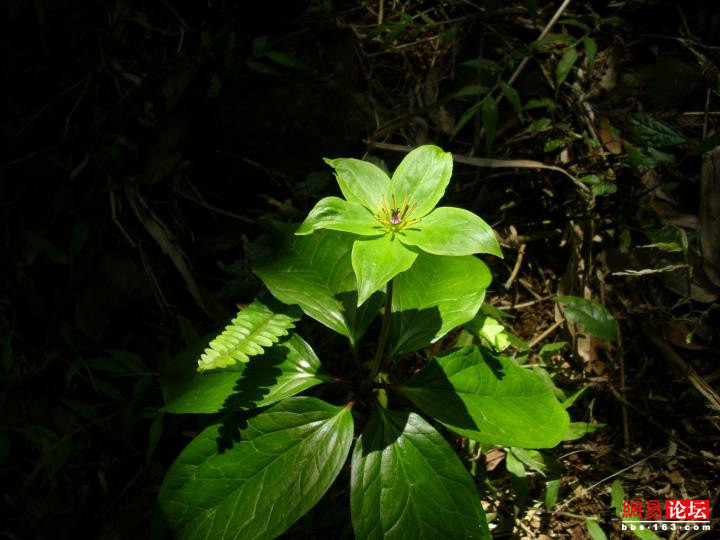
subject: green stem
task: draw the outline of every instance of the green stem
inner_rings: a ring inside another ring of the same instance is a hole
[[[392,302],[393,286],[393,282],[392,280],[388,282],[386,293],[385,307],[381,329],[378,345],[369,376],[367,380],[368,383],[372,383],[379,372],[381,367],[384,351],[388,336]]]

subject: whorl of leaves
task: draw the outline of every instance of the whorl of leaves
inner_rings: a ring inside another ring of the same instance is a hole
[[[245,363],[249,361],[249,357],[263,353],[265,347],[269,347],[278,341],[281,336],[285,336],[299,318],[291,314],[289,310],[278,312],[271,310],[267,305],[256,299],[250,305],[239,311],[237,315],[221,334],[211,341],[209,346],[201,356],[198,362],[198,371],[204,371],[217,368],[224,368],[235,364],[239,361]]]

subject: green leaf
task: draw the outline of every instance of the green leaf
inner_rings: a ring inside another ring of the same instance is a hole
[[[337,197],[327,197],[320,200],[310,212],[295,234],[300,235],[307,235],[319,229],[328,229],[369,236],[376,236],[383,233],[384,229],[374,218],[371,212],[360,203],[349,202]]]
[[[417,246],[424,251],[437,255],[448,255],[455,256],[479,253],[487,253],[503,258],[502,253],[494,232],[490,226],[477,215],[467,210],[453,207],[438,207],[425,217],[416,225],[401,231],[398,235],[404,244]]]
[[[372,212],[377,211],[381,204],[381,198],[385,193],[390,180],[383,170],[370,162],[349,158],[329,159],[324,161],[335,169],[337,181],[343,194],[348,201],[360,203]]]
[[[146,466],[150,463],[155,450],[164,430],[164,414],[160,413],[155,416],[155,417],[149,428],[148,435],[148,440],[146,450],[146,456],[145,460]]]
[[[588,73],[592,73],[595,63],[598,47],[596,41],[589,36],[585,36],[583,39],[585,54],[587,61],[587,67]]]
[[[479,101],[471,106],[462,113],[455,126],[450,136],[450,140],[454,139],[457,134],[467,123],[476,113],[481,107],[484,101]]]
[[[686,137],[666,123],[647,115],[637,114],[632,114],[628,119],[628,123],[630,130],[636,141],[645,146],[652,147],[665,147],[677,145],[686,142]]]
[[[616,339],[617,331],[617,323],[610,311],[601,304],[597,302],[573,296],[561,296],[557,298],[558,303],[566,305],[562,309],[566,319],[572,323],[578,324],[589,334],[605,340],[612,341]]]
[[[528,125],[527,130],[528,132],[533,133],[541,132],[546,131],[552,127],[552,121],[550,118],[544,117],[533,121]]]
[[[615,479],[612,485],[611,492],[611,506],[615,508],[617,516],[621,518],[623,522],[632,520],[632,518],[622,518],[623,510],[623,502],[625,499],[625,492],[619,480],[620,479]],[[655,535],[651,530],[637,530],[632,533],[642,540],[661,540],[659,536]]]
[[[615,183],[607,180],[607,179],[598,177],[597,175],[592,174],[582,177],[580,180],[591,187],[592,195],[599,196],[616,193],[617,187]]]
[[[353,423],[350,408],[333,406],[314,398],[297,397],[286,400],[249,420],[243,427],[229,417],[203,431],[183,451],[168,472],[159,494],[160,507],[167,522],[180,539],[217,538],[270,539],[278,536],[317,503],[335,479],[347,458],[353,437]]]
[[[177,387],[180,394],[162,409],[166,412],[179,414],[188,413],[214,413],[220,411],[248,410],[269,405],[299,393],[325,381],[329,377],[323,371],[319,360],[312,349],[303,339],[292,334],[289,338],[269,349],[262,355],[253,357],[248,363],[235,365],[232,369],[200,374],[175,382],[183,385],[184,391]]]
[[[492,355],[487,351],[474,347],[465,347],[443,353],[412,377],[408,383],[398,389],[425,412],[461,435],[483,443],[530,448],[548,448],[557,445],[566,433],[569,420],[567,414],[543,380],[531,371],[520,368],[506,357]]]
[[[462,87],[453,93],[452,97],[456,98],[460,97],[471,96],[481,96],[486,94],[490,90],[486,87],[481,85],[475,84],[471,84]]]
[[[293,226],[276,225],[275,233],[265,237],[251,246],[250,252],[253,269],[276,298],[285,303],[299,305],[306,314],[356,343],[362,336],[382,304],[382,294],[375,295],[358,310],[357,301],[356,282],[351,263],[351,252],[355,236],[339,232],[322,230],[308,236],[293,236]]]
[[[358,295],[357,306],[362,305],[374,293],[382,289],[386,283],[398,274],[409,269],[417,257],[416,253],[407,248],[391,233],[378,238],[357,240],[354,244],[352,251],[352,266],[355,272],[358,285]]]
[[[485,516],[473,481],[452,448],[432,426],[415,413],[381,410],[371,418],[356,445],[352,458],[351,497],[352,520],[356,537],[364,539],[459,538],[491,539]]]
[[[567,78],[578,57],[578,53],[574,47],[570,47],[564,54],[558,62],[555,73],[556,85],[558,89]]]
[[[568,427],[568,429],[563,439],[565,441],[571,441],[579,439],[586,435],[605,427],[605,424],[598,423],[576,422],[571,422]]]
[[[482,124],[485,131],[485,135],[486,155],[490,156],[493,144],[495,138],[498,119],[498,110],[497,103],[490,94],[483,101],[481,113],[482,117]]]
[[[607,540],[607,537],[605,533],[594,518],[586,518],[586,525],[589,534],[592,540]]]
[[[504,81],[500,81],[499,85],[503,93],[508,101],[511,105],[514,111],[518,116],[518,117],[522,117],[522,108],[519,94],[516,89],[511,86]]]
[[[289,330],[300,317],[294,308],[281,307],[277,312],[272,310],[263,302],[256,299],[238,314],[219,336],[212,340],[207,348],[198,361],[198,371],[227,367],[240,362],[248,362],[250,356],[261,354],[265,348],[271,346],[278,341],[281,336],[287,335]]]
[[[412,218],[421,218],[430,212],[437,204],[444,194],[452,174],[453,162],[451,154],[436,146],[426,145],[417,148],[408,153],[395,170],[390,183],[385,193],[388,204],[394,195],[399,204],[407,197],[410,204],[418,204]]]
[[[479,259],[473,256],[449,257],[420,253],[410,270],[395,277],[389,338],[390,348],[390,355],[398,355],[419,349],[439,339],[452,329],[472,319],[482,304],[485,296],[485,291],[491,281],[491,273],[485,264]]]
[[[478,59],[473,59],[462,62],[461,65],[471,67],[480,70],[496,71],[500,71],[503,69],[500,65],[493,61],[481,58],[476,58]]]
[[[509,335],[504,326],[494,318],[482,314],[465,324],[465,328],[469,330],[480,339],[483,344],[497,352],[501,352],[508,348],[511,344]]]
[[[567,344],[567,342],[561,341],[547,344],[542,347],[538,353],[539,358],[543,364],[546,364],[553,355],[563,349]]]

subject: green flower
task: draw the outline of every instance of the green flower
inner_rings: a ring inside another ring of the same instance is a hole
[[[390,179],[380,168],[371,163],[355,159],[324,160],[335,169],[337,181],[345,198],[327,197],[319,201],[296,232],[300,236],[325,228],[351,233],[361,236],[353,243],[352,264],[357,280],[359,305],[396,275],[409,269],[415,260],[419,249],[431,254],[456,256],[487,253],[502,257],[500,247],[490,226],[474,213],[458,208],[436,206],[444,194],[452,173],[452,156],[436,146],[427,145],[415,149],[404,158]]]

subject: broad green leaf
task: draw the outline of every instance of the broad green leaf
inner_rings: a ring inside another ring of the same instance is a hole
[[[558,89],[567,78],[578,57],[578,54],[575,48],[571,46],[564,54],[558,62],[555,72],[556,85]]]
[[[395,235],[387,234],[381,237],[369,239],[360,239],[354,243],[352,251],[352,264],[358,283],[358,293],[357,306],[361,305],[374,293],[382,289],[386,283],[398,274],[407,270],[411,267],[418,254],[405,247]]]
[[[596,519],[592,518],[586,518],[586,525],[589,534],[592,540],[607,540],[607,536],[603,530],[599,525]]]
[[[374,218],[371,212],[360,203],[349,202],[337,197],[327,197],[320,200],[310,212],[295,234],[300,235],[307,235],[319,229],[328,229],[368,236],[377,236],[385,231]]]
[[[505,456],[505,462],[506,470],[510,476],[510,480],[515,496],[515,515],[520,514],[526,503],[529,482],[525,468],[522,462],[514,455],[512,451],[508,450]]]
[[[251,246],[251,259],[254,272],[260,277],[273,295],[282,302],[299,305],[306,314],[337,332],[349,338],[352,343],[357,343],[378,311],[383,300],[381,294],[374,295],[362,308],[357,308],[356,282],[351,263],[351,251],[355,237],[345,233],[323,230],[308,236],[294,236],[292,226],[276,225],[276,231]]]
[[[495,137],[498,120],[498,108],[495,99],[489,94],[483,101],[481,112],[482,124],[485,131],[485,135],[486,155],[490,156]]]
[[[467,210],[453,207],[439,207],[423,218],[421,222],[416,225],[401,231],[398,235],[404,244],[417,246],[424,251],[437,255],[449,255],[453,256],[470,255],[477,253],[488,253],[502,258],[502,253],[494,232],[490,226],[477,215]]]
[[[595,63],[598,47],[596,41],[589,36],[585,36],[583,39],[585,54],[587,61],[587,67],[588,73],[592,73]]]
[[[266,303],[257,299],[240,311],[223,332],[210,342],[208,347],[198,361],[198,371],[227,367],[242,362],[248,362],[250,356],[261,354],[265,348],[271,346],[278,341],[280,337],[288,334],[288,330],[294,327],[294,323],[300,318],[296,308],[290,308],[286,306],[278,306],[279,309],[273,310]]]
[[[576,422],[571,422],[568,427],[568,429],[563,439],[565,441],[570,441],[577,440],[588,434],[592,433],[597,430],[603,428],[605,424],[598,423]]]
[[[504,95],[512,107],[515,113],[521,118],[522,116],[522,108],[519,94],[516,89],[511,86],[504,81],[500,81],[499,85]]]
[[[250,419],[244,427],[230,417],[202,431],[183,451],[167,473],[159,495],[160,507],[167,522],[180,538],[193,540],[199,538],[230,539],[272,539],[278,536],[317,503],[339,473],[348,455],[353,436],[353,421],[349,407],[336,407],[314,398],[297,397],[288,399]]]
[[[473,318],[482,304],[485,296],[485,291],[491,281],[491,273],[485,264],[479,259],[473,256],[449,257],[420,253],[410,270],[400,274],[395,278],[392,305],[393,314],[390,322],[389,347],[390,355],[397,355],[419,349],[439,339],[451,330]]]
[[[336,172],[336,178],[343,194],[348,201],[359,203],[374,213],[380,207],[381,198],[386,191],[389,181],[388,176],[377,166],[369,162],[351,158],[341,158],[337,159],[325,159],[326,163],[334,168]]]
[[[632,114],[628,119],[628,123],[630,130],[636,141],[645,146],[652,147],[665,147],[677,145],[686,142],[686,137],[666,123],[651,116],[639,114]]]
[[[491,539],[485,516],[473,481],[453,449],[437,431],[421,417],[414,413],[380,410],[368,423],[357,443],[352,457],[351,494],[352,521],[357,539],[453,538]]]
[[[267,406],[317,385],[328,379],[328,375],[323,371],[320,362],[312,349],[303,339],[296,335],[292,336],[269,349],[262,355],[253,357],[247,364],[239,364],[230,369],[195,375],[182,381],[185,390],[161,410],[166,412],[179,414],[186,413],[214,413],[220,411],[247,410]]]
[[[531,371],[519,367],[507,357],[491,355],[488,351],[472,346],[445,352],[432,361],[398,390],[425,412],[461,435],[483,443],[530,448],[548,448],[557,445],[566,433],[569,420],[567,414],[543,380]]]
[[[453,165],[452,157],[450,153],[444,151],[437,146],[425,145],[417,148],[408,153],[398,166],[385,193],[388,204],[394,195],[399,204],[407,197],[410,204],[418,204],[412,218],[422,218],[435,207],[444,194],[451,177]]]
[[[589,334],[605,340],[611,341],[616,339],[617,329],[617,323],[610,311],[601,304],[597,302],[573,296],[561,296],[556,299],[560,304],[564,304],[562,310],[566,319],[572,323],[578,324]]]

